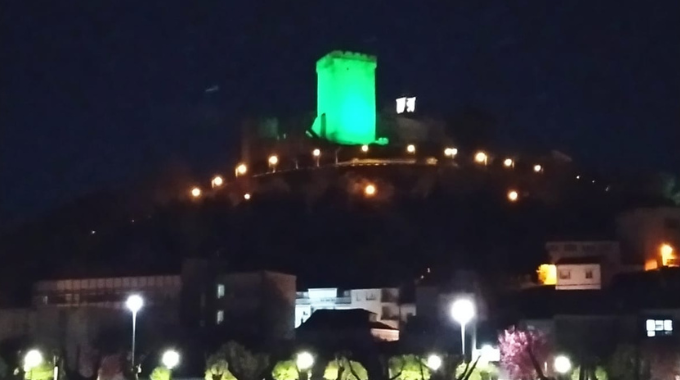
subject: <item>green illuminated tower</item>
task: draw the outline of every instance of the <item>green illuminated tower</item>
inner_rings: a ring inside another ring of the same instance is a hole
[[[368,144],[376,141],[376,106],[375,73],[377,65],[376,57],[352,52],[334,51],[321,58],[317,63],[316,68],[318,81],[317,96],[317,119],[311,129],[320,137],[339,144]]]

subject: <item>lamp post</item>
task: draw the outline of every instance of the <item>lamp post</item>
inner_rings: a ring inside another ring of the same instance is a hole
[[[414,144],[409,144],[407,147],[407,153],[411,154],[415,154],[416,150],[416,148]]]
[[[23,366],[24,372],[29,373],[29,378],[33,378],[32,374],[32,370],[42,364],[44,360],[42,353],[36,349],[30,349],[26,354],[23,359]]]
[[[570,372],[572,368],[572,365],[570,360],[567,356],[563,355],[559,355],[555,357],[554,364],[554,370],[559,374],[564,376]]]
[[[440,369],[443,361],[440,355],[434,354],[430,354],[427,359],[426,362],[426,366],[433,371],[436,371]]]
[[[312,154],[315,160],[316,167],[319,167],[319,165],[321,153],[320,149],[317,148],[312,151]]]
[[[218,187],[222,186],[224,182],[222,177],[218,175],[212,179],[211,184],[212,188]]]
[[[279,157],[275,155],[271,155],[268,159],[268,163],[273,172],[276,172],[276,167],[279,161],[278,158]]]
[[[238,177],[246,174],[247,172],[247,167],[245,163],[241,163],[235,167],[235,176]]]
[[[457,148],[447,147],[449,148],[445,148],[444,153],[446,157],[454,158],[457,154],[458,152]]]
[[[475,314],[475,306],[473,302],[469,299],[465,298],[461,298],[454,301],[451,307],[451,316],[456,322],[460,324],[461,328],[461,336],[462,352],[464,358],[465,356],[465,329],[467,324],[474,318]]]
[[[314,357],[310,352],[304,351],[297,354],[295,360],[297,369],[301,374],[304,373],[304,379],[308,379],[309,372],[314,364]]]
[[[479,163],[480,164],[487,165],[488,161],[488,156],[485,152],[481,151],[480,151],[476,153],[474,158],[475,162]]]
[[[179,364],[180,360],[180,354],[176,350],[170,349],[164,352],[161,358],[161,362],[163,366],[164,366],[168,369],[170,379],[172,376],[172,370]]]
[[[136,322],[137,314],[144,304],[143,298],[139,295],[133,294],[128,297],[126,301],[126,306],[132,313],[132,330],[131,353],[131,363],[134,371],[135,365],[135,351],[136,329]]]

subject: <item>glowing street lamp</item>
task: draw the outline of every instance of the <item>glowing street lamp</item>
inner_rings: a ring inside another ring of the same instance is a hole
[[[213,188],[222,186],[224,181],[222,177],[218,175],[219,176],[216,176],[212,179],[211,184]]]
[[[472,300],[465,298],[461,298],[454,301],[451,307],[451,315],[454,320],[461,326],[461,334],[462,352],[465,357],[465,328],[468,323],[474,318],[475,314],[475,306]]]
[[[245,193],[244,195],[244,199],[246,200],[250,200],[251,198],[251,194],[249,193]]]
[[[377,190],[376,186],[372,184],[369,184],[365,186],[364,190],[364,194],[368,197],[372,197],[376,194]]]
[[[572,368],[572,364],[570,360],[567,356],[563,355],[557,355],[559,356],[555,357],[554,364],[554,370],[558,373],[563,375],[568,373],[571,369]]]
[[[199,187],[196,187],[192,188],[190,193],[193,198],[199,198],[201,195],[201,190]]]
[[[132,332],[131,355],[131,360],[132,368],[135,369],[135,351],[136,329],[136,324],[137,314],[141,309],[144,305],[144,300],[140,295],[134,294],[128,297],[126,301],[126,308],[132,312]]]
[[[414,154],[416,152],[416,148],[415,145],[411,144],[409,144],[406,149],[409,154]]]
[[[168,370],[172,370],[174,368],[179,364],[180,360],[180,355],[176,350],[170,349],[164,352],[161,358],[161,362]]]
[[[269,166],[272,170],[272,172],[274,172],[276,171],[276,167],[279,161],[278,156],[274,155],[272,155],[268,158],[268,162]]]
[[[367,153],[369,149],[369,146],[367,145],[362,145],[361,147],[361,151],[365,153]]]
[[[506,168],[510,168],[514,167],[514,161],[510,158],[506,158],[503,163]]]
[[[310,352],[304,351],[297,354],[295,360],[296,365],[298,370],[302,376],[302,380],[309,379],[309,373],[314,364],[314,357]]]
[[[436,371],[442,366],[442,357],[436,354],[432,354],[430,355],[429,355],[426,362],[426,366],[431,369],[431,370]]]
[[[242,163],[241,163],[235,167],[235,175],[236,177],[244,175],[247,173],[247,168],[246,164]]]
[[[475,160],[475,162],[482,164],[487,165],[488,160],[488,156],[485,152],[481,151],[476,153],[474,158]]]
[[[539,164],[535,164],[533,168],[534,172],[539,173],[543,171],[543,167]]]
[[[511,190],[507,192],[507,197],[510,202],[516,202],[518,199],[519,195],[517,191],[515,190]]]
[[[457,148],[447,147],[444,151],[444,155],[447,157],[453,158],[457,155],[458,151]]]
[[[24,372],[29,372],[43,363],[44,359],[42,354],[39,350],[35,349],[30,349],[26,354],[23,359],[23,366]]]
[[[316,167],[319,167],[319,165],[321,153],[320,149],[317,148],[312,151],[312,156],[314,157],[316,165]]]

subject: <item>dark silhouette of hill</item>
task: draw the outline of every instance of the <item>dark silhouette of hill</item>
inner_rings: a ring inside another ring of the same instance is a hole
[[[297,274],[301,285],[369,285],[373,283],[401,283],[417,278],[429,268],[442,272],[455,268],[483,269],[489,274],[529,273],[544,259],[544,240],[557,236],[610,237],[613,233],[613,217],[630,206],[664,204],[664,199],[598,177],[581,174],[570,165],[548,167],[541,175],[519,168],[508,170],[499,167],[406,165],[329,168],[278,173],[231,183],[196,200],[183,195],[171,201],[140,200],[140,192],[94,194],[62,207],[5,235],[2,241],[1,291],[6,302],[25,297],[33,282],[41,278],[123,275],[178,272],[185,257],[219,257],[226,260],[232,270],[271,269]],[[371,182],[378,188],[376,196],[367,199],[363,194],[364,184]],[[509,188],[517,189],[521,198],[516,202],[509,202],[506,195]],[[253,194],[249,202],[242,199],[245,188]]]

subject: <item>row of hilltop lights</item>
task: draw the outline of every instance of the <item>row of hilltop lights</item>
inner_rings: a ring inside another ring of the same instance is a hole
[[[477,151],[474,156],[474,161],[478,164],[486,166],[489,162],[489,155],[483,151]],[[279,162],[279,158],[276,154],[272,154],[268,158],[267,162],[271,173],[275,173]],[[244,163],[240,163],[234,168],[235,177],[240,177],[248,174],[248,166]],[[373,197],[377,192],[376,185],[370,183],[364,186],[364,195],[368,197]],[[444,156],[452,159],[456,157],[458,153],[458,149],[454,147],[446,147],[444,150]],[[211,188],[218,188],[224,185],[224,179],[218,175],[211,180]],[[519,195],[518,191],[514,189],[510,189],[507,193],[507,199],[511,202],[515,202],[519,199]],[[320,166],[320,160],[322,153],[320,149],[316,148],[311,151],[317,168]],[[190,189],[190,195],[194,198],[200,198],[203,193],[201,187],[196,186]],[[503,166],[508,169],[515,168],[515,160],[506,157],[503,161]],[[406,146],[406,152],[411,155],[416,154],[416,147],[413,143]],[[536,173],[542,173],[544,170],[543,166],[539,164],[535,164],[532,169]],[[360,149],[363,153],[369,152],[369,145],[362,145]],[[245,200],[250,200],[251,194],[245,192],[244,197]]]

